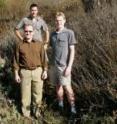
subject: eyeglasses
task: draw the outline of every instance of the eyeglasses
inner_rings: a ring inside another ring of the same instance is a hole
[[[26,30],[25,33],[29,33],[27,32],[31,33],[34,31],[31,30]]]

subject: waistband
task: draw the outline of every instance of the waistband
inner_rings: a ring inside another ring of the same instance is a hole
[[[34,70],[42,66],[37,66],[35,67],[21,67],[21,69],[30,70]]]

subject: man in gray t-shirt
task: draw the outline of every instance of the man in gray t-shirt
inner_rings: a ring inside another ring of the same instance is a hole
[[[71,115],[76,114],[75,101],[74,93],[71,84],[71,71],[74,58],[75,52],[75,46],[76,42],[75,38],[74,33],[73,31],[64,27],[64,25],[66,21],[64,13],[60,12],[59,11],[56,15],[56,31],[53,32],[50,37],[50,45],[52,48],[51,66],[49,74],[50,77],[50,81],[53,82],[56,86],[56,90],[58,98],[58,105],[61,111],[62,109],[62,112],[64,107],[63,102],[64,90],[66,91],[68,100],[71,107]]]
[[[22,19],[16,27],[15,30],[15,32],[19,39],[23,40],[23,37],[21,33],[22,30],[24,25],[27,24],[32,24],[34,29],[34,34],[33,39],[36,41],[41,41],[42,43],[42,40],[45,44],[48,43],[49,39],[49,33],[47,25],[43,19],[39,16],[38,15],[38,5],[36,4],[31,4],[30,9],[30,14],[29,16]],[[43,39],[42,33],[45,32],[45,38]]]
[[[67,66],[70,58],[68,57],[70,56],[69,53],[70,55],[69,51],[69,47],[73,45],[73,47],[76,43],[75,36],[74,37],[74,32],[71,30],[64,27],[60,32],[58,32],[56,31],[51,34],[50,45],[52,46],[53,50],[53,55],[52,64],[57,65],[62,67],[63,66]]]

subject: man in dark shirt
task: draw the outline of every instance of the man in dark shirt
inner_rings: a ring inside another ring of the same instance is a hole
[[[47,77],[47,63],[45,55],[46,55],[45,52],[42,42],[35,42],[33,39],[34,30],[32,25],[30,24],[26,24],[24,27],[24,37],[23,41],[18,43],[16,49],[14,59],[14,63],[13,63],[15,75],[15,79],[17,83],[21,83],[21,96],[22,108],[22,112],[25,117],[30,117],[30,113],[31,95],[32,97],[32,101],[34,116],[36,117],[40,116],[39,109],[41,106],[42,95],[43,83],[43,79],[46,79]],[[21,75],[20,77],[19,72],[19,70]]]

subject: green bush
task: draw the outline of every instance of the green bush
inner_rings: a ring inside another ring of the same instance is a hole
[[[7,0],[0,0],[0,8],[5,7],[6,1]]]

